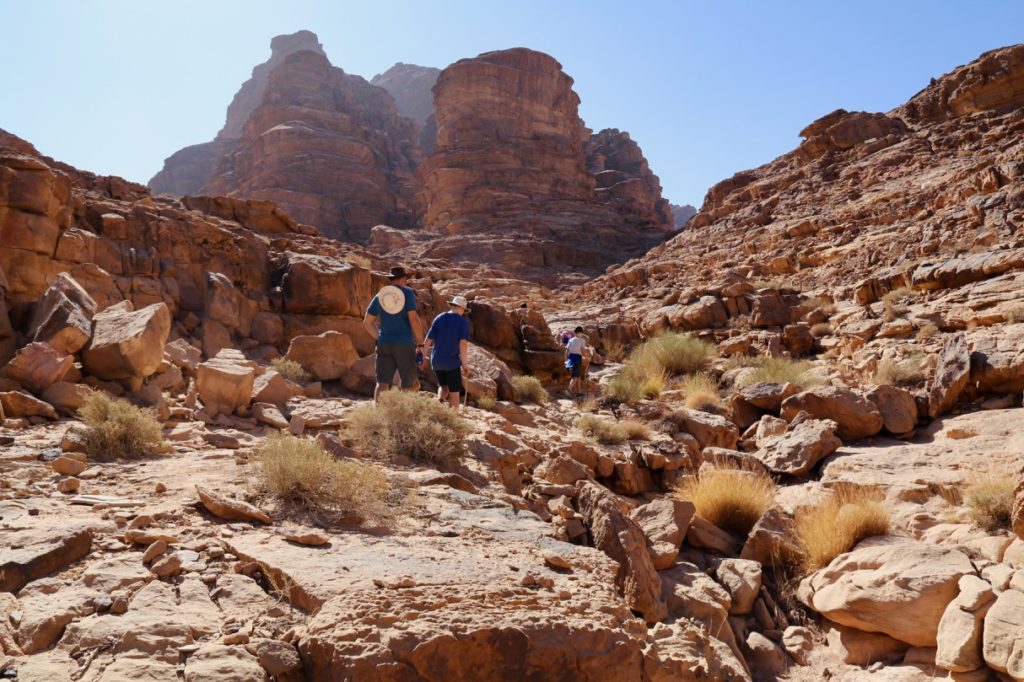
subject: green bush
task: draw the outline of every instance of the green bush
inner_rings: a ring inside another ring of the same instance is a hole
[[[350,413],[347,426],[349,433],[360,449],[385,457],[407,456],[416,460],[438,462],[461,456],[464,451],[464,439],[469,430],[468,424],[451,408],[440,403],[436,398],[410,392],[393,390],[381,393],[377,403],[360,406]]]
[[[798,361],[783,357],[761,357],[748,359],[748,365],[754,368],[753,372],[743,374],[737,384],[737,388],[763,382],[780,383],[791,383],[803,389],[822,384],[822,379],[810,373],[811,367],[810,363]]]
[[[155,454],[163,448],[162,426],[151,409],[139,408],[122,399],[116,399],[101,391],[94,391],[79,410],[79,415],[85,425],[85,444],[87,453],[96,459],[137,458]]]
[[[665,332],[649,340],[634,350],[628,357],[621,371],[609,383],[608,394],[626,403],[633,403],[645,398],[655,398],[664,390],[668,375],[697,373],[706,368],[716,353],[715,346],[690,335],[672,332]]]

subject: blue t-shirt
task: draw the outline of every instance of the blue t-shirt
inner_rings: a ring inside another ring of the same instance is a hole
[[[387,313],[381,305],[376,295],[368,308],[368,313],[380,319],[380,330],[378,344],[398,344],[415,345],[416,341],[413,335],[411,324],[407,314],[416,310],[415,292],[406,286],[399,286],[405,295],[405,305],[402,311],[396,314]]]
[[[460,341],[469,339],[469,329],[468,320],[457,313],[449,311],[438,315],[433,321],[427,335],[434,343],[431,355],[431,367],[436,370],[453,370],[461,367],[461,361],[459,352]]]

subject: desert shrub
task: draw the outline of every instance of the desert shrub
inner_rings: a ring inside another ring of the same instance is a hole
[[[893,303],[915,296],[916,292],[912,289],[904,286],[890,291],[883,295],[881,299],[884,302],[893,302]]]
[[[607,361],[614,362],[621,362],[628,356],[626,345],[617,340],[611,340],[604,343],[602,347],[603,349],[602,355]]]
[[[711,523],[731,533],[745,537],[765,512],[774,503],[776,487],[770,476],[762,469],[740,467],[723,462],[718,467],[704,469],[694,476],[685,480],[675,492],[677,499],[692,501],[698,514]]]
[[[716,354],[716,349],[714,345],[688,334],[672,332],[665,332],[653,338],[638,349],[639,354],[650,356],[656,364],[669,374],[678,374],[698,372],[706,368]]]
[[[302,384],[312,381],[312,375],[303,368],[301,364],[285,357],[280,357],[272,360],[270,364],[272,368],[285,378],[291,381]]]
[[[874,376],[874,383],[880,385],[914,384],[923,381],[926,377],[924,369],[924,354],[916,353],[901,361],[882,360],[879,363]]]
[[[461,456],[464,451],[464,438],[469,430],[468,424],[455,411],[431,397],[410,392],[393,390],[382,393],[377,402],[360,406],[351,412],[348,419],[347,430],[358,447],[382,457],[407,456],[417,460],[438,462]]]
[[[490,395],[482,395],[475,399],[476,405],[478,408],[489,411],[493,411],[497,405],[497,401],[495,397]]]
[[[751,280],[750,284],[755,290],[766,289],[770,289],[777,290],[783,286],[780,281],[775,279],[763,279],[757,279]]]
[[[518,391],[522,401],[527,401],[539,404],[543,404],[547,402],[549,398],[548,393],[538,379],[532,376],[521,375],[512,377],[512,382],[514,386]]]
[[[713,377],[706,373],[688,374],[680,384],[684,394],[684,403],[686,407],[693,409],[703,409],[713,407],[721,407],[722,403],[717,384]]]
[[[163,446],[162,426],[152,409],[138,408],[125,400],[114,398],[102,391],[94,391],[86,399],[79,411],[79,415],[85,425],[85,446],[88,454],[96,459],[135,458],[156,454]]]
[[[803,551],[803,568],[809,573],[827,565],[836,557],[851,550],[859,542],[868,537],[887,534],[890,527],[889,512],[879,494],[870,489],[846,487],[834,491],[830,497],[821,503],[799,509],[795,516],[795,529],[798,541]]]
[[[1011,527],[1012,508],[1014,500],[1015,477],[1008,472],[1001,474],[990,473],[975,477],[968,486],[964,495],[964,500],[968,507],[970,518],[985,530],[990,532]]]
[[[714,346],[689,334],[667,332],[658,335],[634,350],[627,359],[622,370],[609,382],[608,394],[629,404],[644,398],[655,398],[664,390],[668,375],[698,372],[707,366],[716,353]]]
[[[754,371],[742,376],[737,383],[737,389],[760,382],[791,383],[803,389],[822,384],[822,379],[810,373],[811,365],[806,362],[783,357],[761,357],[749,359],[749,365],[754,367]]]
[[[627,440],[645,440],[651,437],[650,428],[642,422],[630,419],[619,421],[608,420],[593,414],[584,414],[577,422],[576,427],[586,435],[604,444],[614,444],[621,443]]]
[[[1024,306],[1016,306],[1008,310],[1005,316],[1007,323],[1019,323],[1024,322]]]
[[[916,339],[919,341],[924,341],[933,337],[939,333],[939,330],[937,326],[933,324],[929,324],[921,327],[916,334]]]
[[[324,450],[316,441],[287,434],[276,434],[268,437],[255,453],[256,464],[255,475],[262,491],[286,503],[306,507],[317,512],[328,512],[355,517],[362,521],[380,519],[387,516],[389,486],[387,478],[379,468],[371,464],[349,459],[336,459]]]
[[[815,339],[819,339],[832,333],[832,325],[828,322],[821,322],[811,326],[809,332]]]

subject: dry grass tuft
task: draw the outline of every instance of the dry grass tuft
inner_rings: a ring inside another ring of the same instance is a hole
[[[387,499],[389,495],[389,485],[386,477],[376,466],[355,460],[336,460],[315,441],[286,434],[273,434],[256,451],[256,475],[262,491],[288,504],[299,505],[320,512],[328,512],[365,521],[382,519],[387,516]]]
[[[1020,305],[1012,308],[1005,313],[1006,322],[1014,324],[1024,322],[1024,305]]]
[[[522,401],[527,401],[539,404],[544,404],[548,402],[549,398],[549,394],[538,379],[532,376],[521,375],[512,377],[512,383],[519,393]]]
[[[649,440],[651,436],[651,430],[645,423],[630,419],[619,421],[608,420],[593,414],[585,414],[576,422],[576,427],[587,436],[605,444],[616,444],[631,440]]]
[[[628,354],[626,346],[620,341],[616,340],[611,340],[604,343],[602,356],[609,362],[621,362],[626,358]]]
[[[742,388],[746,386],[761,382],[784,383],[791,383],[803,389],[823,384],[821,378],[810,373],[811,367],[810,363],[783,357],[760,357],[748,359],[748,364],[756,368],[754,372],[744,375],[737,384],[737,388]]]
[[[628,403],[633,403],[645,398],[655,398],[664,390],[668,375],[698,372],[706,368],[716,353],[714,346],[689,334],[667,332],[658,335],[634,350],[627,359],[622,370],[609,382],[608,391],[611,396]]]
[[[681,387],[684,393],[684,403],[687,408],[702,410],[708,408],[717,408],[722,406],[722,401],[717,384],[713,377],[706,373],[688,374],[681,383]]]
[[[874,383],[880,385],[915,384],[926,380],[925,365],[925,356],[921,353],[914,353],[904,360],[899,362],[888,360],[884,360],[879,363],[874,376]]]
[[[162,426],[151,409],[138,408],[125,400],[114,398],[102,391],[94,391],[79,410],[79,415],[86,427],[85,436],[87,453],[96,459],[137,458],[155,454],[163,448]]]
[[[494,396],[488,395],[482,395],[475,399],[476,405],[478,408],[488,411],[493,411],[497,404],[497,400]]]
[[[348,432],[358,447],[383,457],[407,456],[416,460],[438,462],[462,456],[464,449],[464,438],[470,427],[455,411],[431,397],[411,392],[393,390],[382,393],[377,403],[363,405],[350,412],[347,426]]]
[[[832,327],[830,322],[821,322],[811,326],[809,332],[815,339],[819,339],[832,333]]]
[[[920,328],[916,334],[916,339],[919,341],[924,341],[933,337],[939,333],[939,330],[937,326],[933,324],[928,324]]]
[[[798,510],[795,519],[796,535],[804,553],[803,568],[808,573],[824,567],[839,555],[849,551],[859,542],[868,537],[888,534],[890,527],[890,515],[879,493],[869,489],[848,487],[838,489],[824,502]]]
[[[703,470],[697,475],[686,480],[674,493],[678,499],[692,501],[699,515],[716,526],[744,538],[774,502],[776,490],[775,483],[767,473],[760,469],[738,467],[724,463],[716,468]]]
[[[1012,508],[1014,500],[1015,476],[1009,472],[990,472],[973,477],[964,494],[964,502],[968,505],[970,518],[982,528],[990,532],[1011,527],[1012,515]]]
[[[282,376],[291,381],[301,384],[307,383],[312,380],[312,375],[308,372],[297,362],[284,357],[279,357],[271,361],[270,366]]]

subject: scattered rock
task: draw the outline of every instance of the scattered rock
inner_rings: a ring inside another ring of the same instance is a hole
[[[272,519],[265,513],[249,503],[221,496],[208,489],[196,486],[196,491],[204,507],[214,515],[226,520],[245,521],[256,521],[269,525],[273,523]]]
[[[164,349],[171,327],[171,313],[165,303],[156,303],[133,312],[130,304],[124,303],[108,308],[95,316],[93,336],[89,345],[82,353],[83,365],[90,374],[105,380],[144,378],[155,372],[162,361]]]
[[[820,460],[836,451],[843,444],[835,435],[837,424],[831,420],[808,419],[793,426],[786,433],[757,439],[759,448],[753,455],[773,472],[797,476],[802,476],[808,473]]]
[[[6,365],[6,375],[32,393],[40,394],[57,382],[62,381],[74,363],[74,358],[59,351],[44,342],[33,342],[19,349],[12,360]]]
[[[739,559],[723,559],[716,568],[715,575],[719,583],[729,592],[731,599],[730,615],[745,615],[751,613],[754,603],[760,592],[762,581],[761,565],[754,561]]]
[[[223,349],[214,357],[200,364],[197,370],[197,388],[199,397],[207,413],[212,417],[221,414],[232,414],[240,408],[247,408],[252,397],[255,374],[255,368],[252,362],[247,360],[240,352],[232,349]]]
[[[43,532],[31,531],[7,535],[5,539],[6,550],[0,561],[0,591],[17,592],[30,582],[60,570],[90,553],[92,546],[92,532],[86,528],[63,528]]]
[[[88,465],[84,462],[67,456],[61,456],[51,462],[51,468],[57,473],[66,476],[77,476],[87,469]]]

